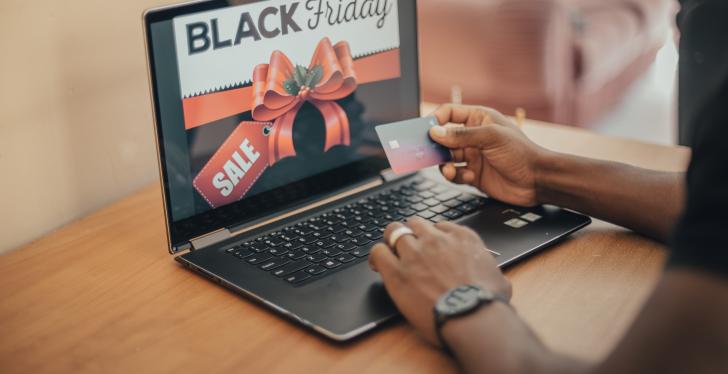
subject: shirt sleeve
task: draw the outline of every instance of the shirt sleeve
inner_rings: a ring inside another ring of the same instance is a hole
[[[681,33],[679,85],[680,89],[680,127],[689,132],[689,142],[693,152],[687,175],[687,194],[685,210],[675,230],[669,267],[687,267],[728,276],[728,21],[728,2],[704,0],[691,2],[685,0],[679,20]]]

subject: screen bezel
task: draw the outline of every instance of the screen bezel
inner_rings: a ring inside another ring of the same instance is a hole
[[[155,132],[162,191],[164,199],[165,217],[170,253],[175,253],[192,239],[223,228],[238,227],[276,213],[294,209],[345,188],[381,176],[382,172],[390,167],[384,155],[369,157],[248,198],[177,221],[172,221],[170,199],[162,127],[151,32],[151,23],[171,20],[175,17],[255,1],[239,1],[232,4],[226,0],[203,0],[194,2],[147,10],[143,16],[149,77],[153,107]],[[417,4],[416,0],[397,0],[401,1],[412,1],[415,12],[412,18],[414,45],[414,51],[418,56],[418,47]],[[419,61],[415,59],[414,65],[416,81],[416,102],[420,103]],[[413,111],[420,114],[419,104]]]

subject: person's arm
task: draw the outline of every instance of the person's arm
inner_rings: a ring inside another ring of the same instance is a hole
[[[510,307],[500,303],[495,303],[483,308],[472,314],[447,322],[442,331],[443,337],[466,373],[553,373],[557,374],[584,373],[593,368],[588,363],[565,356],[556,354],[545,347],[518,315]]]
[[[728,372],[728,284],[726,280],[695,272],[674,270],[667,272],[628,333],[605,361],[592,365],[549,351],[534,336],[522,320],[506,305],[494,304],[466,317],[448,322],[444,327],[443,334],[464,370],[469,373],[499,372],[524,373],[709,373]]]
[[[432,139],[452,149],[454,161],[442,167],[442,173],[446,178],[455,182],[473,185],[493,198],[516,205],[527,206],[539,204],[552,204],[576,210],[598,218],[607,220],[661,240],[666,240],[683,208],[684,184],[684,173],[661,172],[643,169],[619,163],[574,156],[550,151],[534,143],[506,117],[492,109],[484,107],[453,105],[443,105],[434,112],[441,124],[456,123],[465,126],[443,126],[432,128],[431,133]],[[455,168],[455,164],[465,162],[468,166]]]
[[[680,267],[668,270],[636,321],[610,356],[601,363],[587,363],[551,351],[538,339],[513,308],[498,301],[485,305],[471,314],[448,320],[442,327],[442,336],[464,371],[470,373],[502,372],[507,373],[709,373],[728,372],[728,279]],[[372,268],[380,273],[389,294],[408,321],[432,344],[438,344],[432,310],[438,298],[448,290],[461,285],[477,285],[510,299],[511,286],[476,233],[464,227],[448,222],[433,224],[420,218],[414,218],[406,223],[415,234],[400,237],[393,249],[380,242],[372,248],[370,262]],[[392,234],[403,223],[393,223],[385,230],[384,239],[387,244]]]
[[[667,240],[683,209],[685,173],[663,172],[639,168],[621,163],[592,159],[545,151],[537,161],[535,186],[537,199],[541,204],[552,204],[572,209],[631,229],[635,231],[663,241]]]

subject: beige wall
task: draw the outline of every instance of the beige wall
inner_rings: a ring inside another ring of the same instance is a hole
[[[155,181],[158,176],[147,81],[141,16],[143,9],[170,1],[140,0],[107,1],[103,0],[44,1],[2,0],[0,4],[0,131],[0,253],[17,247]]]

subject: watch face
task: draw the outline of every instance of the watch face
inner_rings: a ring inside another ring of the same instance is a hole
[[[479,287],[470,285],[465,285],[451,290],[440,298],[436,304],[437,312],[443,315],[455,315],[466,312],[477,306],[481,300],[488,299],[487,291],[484,290]]]

